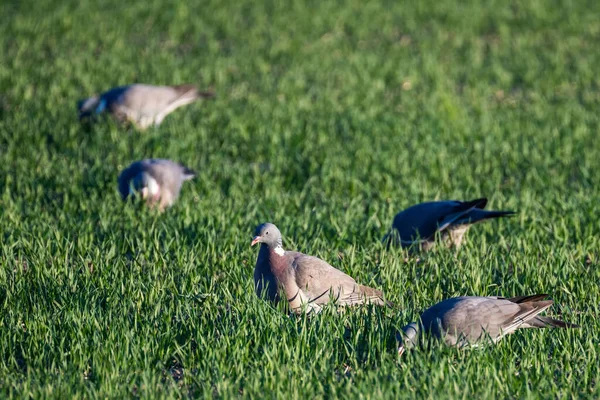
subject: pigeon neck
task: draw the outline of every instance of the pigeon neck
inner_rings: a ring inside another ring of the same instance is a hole
[[[283,256],[285,254],[285,250],[283,248],[281,244],[278,244],[277,246],[273,248],[273,252],[279,256]]]
[[[271,252],[274,253],[279,256],[283,256],[285,253],[285,251],[282,246],[282,242],[280,238],[274,245],[263,243],[261,243],[261,250],[264,248],[268,249],[270,253]]]
[[[281,246],[277,246],[273,247],[269,246],[265,246],[267,250],[269,262],[269,267],[272,273],[274,274],[278,281],[282,283],[287,282],[286,276],[288,272],[289,262],[290,262],[289,257],[286,256],[285,252]]]
[[[150,194],[153,198],[154,197],[158,194],[160,189],[156,179],[150,176],[148,176],[147,186]]]
[[[279,256],[283,256],[285,253],[285,251],[280,243],[279,243],[275,246],[269,246],[268,244],[262,243],[261,242],[260,252],[269,253],[273,253]]]

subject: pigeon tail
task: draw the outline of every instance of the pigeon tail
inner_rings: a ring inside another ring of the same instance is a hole
[[[214,93],[210,91],[199,91],[194,85],[190,84],[184,84],[180,85],[173,86],[179,95],[179,100],[187,100],[192,101],[196,100],[200,98],[209,98],[214,97]]]
[[[199,91],[197,92],[197,96],[200,98],[204,98],[208,99],[213,98],[216,96],[214,92],[209,90],[204,90],[206,91]]]
[[[539,328],[579,328],[578,325],[555,319],[550,317],[538,315],[526,322],[530,327]],[[543,300],[548,297],[548,294],[537,294],[533,295],[512,297],[506,299],[514,303],[520,304],[529,303],[534,307],[540,309],[545,309],[549,307],[553,304],[553,300]]]
[[[184,179],[185,180],[190,180],[197,176],[197,175],[196,171],[182,165],[183,171],[182,171]]]
[[[523,303],[537,301],[546,299],[548,296],[548,294],[534,294],[536,295],[518,296],[513,297],[509,298],[505,298],[508,300],[514,303]]]
[[[461,202],[461,209],[463,210],[467,210],[473,208],[479,209],[483,210],[487,206],[488,200],[487,198],[481,198],[469,201]]]
[[[466,216],[471,224],[477,223],[485,220],[503,217],[515,215],[516,213],[513,211],[488,211],[476,208],[469,212]]]
[[[478,219],[474,217],[478,212],[481,213],[488,202],[486,198],[478,199],[464,202],[454,201],[460,204],[455,206],[451,213],[446,215],[443,220],[439,222],[437,231],[442,232],[448,228],[455,225],[468,224],[478,221]],[[428,239],[434,238],[435,232],[432,233]]]
[[[362,285],[358,285],[359,291],[366,300],[371,303],[379,305],[385,305],[389,307],[393,307],[394,305],[393,303],[384,299],[383,292],[379,290],[366,286]]]
[[[537,316],[532,320],[527,323],[533,327],[540,328],[568,328],[573,329],[581,327],[576,324],[571,323],[545,316]]]

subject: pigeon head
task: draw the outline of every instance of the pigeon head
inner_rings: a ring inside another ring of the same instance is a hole
[[[79,118],[82,119],[92,116],[92,115],[101,113],[105,109],[106,105],[106,100],[99,96],[95,96],[79,101],[78,104]]]
[[[252,246],[258,243],[263,243],[268,246],[274,249],[282,247],[282,238],[281,234],[279,230],[274,224],[270,223],[265,223],[258,226],[255,231],[254,237],[251,243]]]
[[[406,349],[411,349],[417,344],[419,335],[419,325],[413,322],[402,328],[402,331],[397,333],[396,337],[398,342],[398,355],[400,356],[404,353]]]

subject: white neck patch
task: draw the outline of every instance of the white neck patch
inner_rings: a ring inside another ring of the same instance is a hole
[[[160,188],[156,180],[155,179],[150,177],[148,180],[148,184],[147,185],[150,196],[154,196],[158,194],[160,189]]]
[[[285,254],[285,250],[280,245],[278,246],[274,249],[274,251],[277,255],[282,256]]]

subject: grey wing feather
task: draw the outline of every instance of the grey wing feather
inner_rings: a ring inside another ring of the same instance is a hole
[[[422,316],[423,325],[427,329],[431,329],[436,336],[441,337],[447,334],[457,340],[462,337],[469,342],[475,342],[482,339],[487,334],[494,340],[501,336],[501,330],[507,330],[511,328],[508,323],[514,315],[520,311],[520,305],[507,301],[499,300],[492,297],[460,297],[442,301],[424,312]],[[439,318],[441,325],[435,324]],[[438,329],[443,328],[443,333]]]
[[[331,296],[339,297],[340,288],[347,290],[357,284],[353,278],[338,270],[333,267],[326,262],[316,257],[305,255],[301,253],[294,253],[293,265],[295,269],[296,280],[298,287],[311,297],[310,298],[318,303],[327,303]]]
[[[341,305],[353,305],[357,304],[370,303],[382,305],[386,304],[383,300],[383,293],[377,290],[358,284],[353,278],[341,271],[333,267],[326,262],[316,257],[305,255],[301,253],[294,253],[294,265],[298,287],[310,296],[311,301],[319,304],[323,304],[333,300],[337,301]]]
[[[118,187],[122,197],[125,198],[129,195],[129,181],[142,172],[146,172],[156,180],[162,190],[167,190],[176,199],[181,189],[183,181],[193,178],[195,174],[193,171],[179,163],[174,162],[166,159],[144,159],[146,160],[137,161],[133,163],[120,174],[118,178]]]
[[[415,205],[401,212],[394,217],[393,227],[399,234],[404,244],[410,244],[410,240],[415,240],[419,238],[423,241],[431,240],[437,231],[441,232],[458,225],[464,225],[473,224],[487,219],[500,217],[515,214],[511,211],[486,211],[484,209],[487,204],[487,198],[481,198],[465,202],[459,201],[443,201],[427,202]]]
[[[467,202],[454,201],[452,208],[448,210],[448,214],[440,221],[438,223],[438,230],[443,231],[449,227],[456,224],[473,223],[472,216],[475,210],[482,210],[487,203],[487,199],[483,198],[482,199],[478,199]]]
[[[349,305],[362,304],[366,303],[384,306],[392,307],[393,303],[384,300],[383,292],[373,288],[361,285],[357,285],[352,292],[348,293],[344,293],[341,299],[343,303]]]
[[[552,305],[552,300],[538,301],[540,295],[534,296],[522,296],[515,299],[520,302],[514,302],[509,299],[494,297],[462,297],[445,300],[425,311],[422,316],[423,326],[439,337],[448,335],[453,339],[453,343],[447,343],[453,345],[458,343],[460,337],[471,343],[477,342],[487,336],[496,341],[520,328],[554,326],[561,326],[562,321],[552,322],[538,315]],[[438,319],[441,323],[441,331],[435,323]],[[536,301],[524,301],[529,298]]]
[[[425,240],[433,237],[440,227],[444,228],[453,220],[460,217],[460,214],[456,214],[456,210],[460,206],[460,202],[452,201],[443,201],[439,202],[428,202],[419,204],[411,207],[397,214],[392,225],[399,233],[402,240],[414,240],[418,238]]]
[[[195,97],[186,98],[177,90],[168,86],[155,86],[139,84],[135,84],[128,87],[123,91],[118,100],[121,105],[131,110],[135,110],[140,113],[147,115],[157,115],[166,109],[172,104],[182,99],[193,101]]]
[[[153,159],[148,161],[147,168],[148,172],[154,177],[163,189],[169,191],[174,198],[178,196],[184,181],[193,178],[190,174],[190,170],[185,167],[181,164],[165,159]]]
[[[107,99],[108,108],[115,117],[122,120],[127,119],[135,123],[138,127],[143,129],[153,125],[159,125],[164,119],[168,115],[175,110],[180,107],[194,102],[201,97],[211,97],[211,93],[207,92],[199,92],[193,85],[165,86],[157,86],[141,84],[135,84],[124,87],[114,89],[104,94],[103,98]]]

